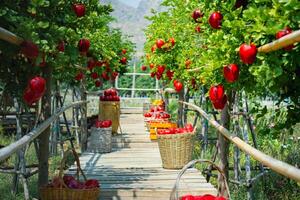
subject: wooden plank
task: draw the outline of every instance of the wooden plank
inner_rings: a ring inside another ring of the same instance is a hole
[[[101,197],[110,197],[116,195],[117,195],[123,199],[123,197],[149,197],[151,198],[146,200],[153,200],[152,197],[169,197],[170,195],[170,190],[164,189],[151,189],[145,188],[143,189],[135,190],[121,189],[117,190],[111,189],[105,189],[101,190]],[[216,189],[200,188],[196,190],[192,190],[183,189],[179,191],[180,196],[187,194],[199,195],[208,194],[217,195],[217,193]]]

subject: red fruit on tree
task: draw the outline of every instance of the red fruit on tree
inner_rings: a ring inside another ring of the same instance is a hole
[[[90,41],[87,39],[80,39],[78,43],[78,47],[79,51],[84,53],[88,52],[88,51],[90,47]]]
[[[176,91],[179,92],[182,90],[183,86],[183,85],[180,81],[176,80],[175,79],[173,84]]]
[[[31,105],[36,102],[35,95],[33,91],[28,87],[27,87],[24,92],[23,97],[24,102],[28,105]]]
[[[29,81],[29,85],[30,91],[31,89],[34,93],[42,96],[44,93],[46,89],[46,82],[44,78],[37,76],[33,78]]]
[[[150,75],[153,79],[154,78],[156,74],[155,72],[151,72]]]
[[[96,61],[95,66],[100,67],[102,67],[103,63],[102,61]]]
[[[126,49],[122,49],[122,53],[123,55],[127,53],[127,50]]]
[[[39,54],[39,50],[37,45],[30,41],[23,41],[21,44],[21,52],[26,58],[33,59],[37,58]]]
[[[227,95],[225,94],[222,98],[221,100],[218,100],[214,102],[212,102],[215,109],[219,109],[222,110],[225,106],[227,102]]]
[[[109,80],[110,79],[107,73],[106,72],[102,72],[101,77],[105,80]]]
[[[222,100],[224,95],[224,89],[223,85],[219,84],[220,85],[213,86],[210,88],[209,93],[209,97],[212,102],[214,102]]]
[[[80,72],[75,76],[75,80],[79,81],[83,79],[84,78],[84,74],[81,72]]]
[[[100,87],[102,85],[101,81],[97,80],[95,82],[95,86],[98,87]]]
[[[77,17],[81,17],[85,15],[85,5],[80,3],[75,3],[77,4],[73,4],[73,9],[75,13],[77,16]]]
[[[156,72],[156,76],[157,80],[160,80],[162,78],[162,74],[158,72]]]
[[[151,48],[151,52],[154,53],[155,52],[157,48],[156,44],[154,44]]]
[[[96,65],[96,63],[94,59],[90,59],[87,64],[87,67],[91,72],[93,69]]]
[[[64,52],[65,50],[65,42],[64,41],[60,41],[57,46],[57,50],[61,52]]]
[[[198,20],[204,16],[204,15],[199,9],[195,9],[197,10],[194,10],[192,14],[192,18],[196,21],[194,22],[200,22],[200,20]]]
[[[209,20],[209,24],[210,24],[212,28],[216,29],[220,29],[221,27],[223,16],[218,10],[217,12],[213,12],[210,17]]]
[[[235,8],[239,8],[243,6],[244,7],[246,7],[248,3],[248,0],[236,0],[235,7]]]
[[[185,61],[185,65],[186,69],[189,69],[192,62],[191,63],[191,59],[190,61],[189,59]]]
[[[201,30],[200,26],[196,26],[195,29],[196,32],[199,33],[201,32]]]
[[[165,43],[164,40],[160,39],[159,38],[156,42],[157,49],[158,47],[160,50]]]
[[[154,68],[154,64],[152,63],[149,65],[151,70],[152,69]]]
[[[125,65],[127,62],[127,58],[126,57],[122,57],[120,61],[120,63]]]
[[[166,74],[169,80],[172,80],[173,78],[174,72],[170,70],[167,70]]]
[[[97,79],[99,77],[97,73],[96,72],[92,72],[91,75],[92,80],[93,79]]]
[[[119,74],[118,72],[113,72],[112,75],[112,80],[115,80],[116,78]]]
[[[148,70],[147,69],[147,67],[145,66],[141,66],[141,70],[144,71]]]
[[[237,64],[229,64],[231,65],[224,66],[223,70],[223,74],[226,80],[231,83],[235,82],[238,79],[239,75],[239,68]]]
[[[160,65],[158,66],[157,67],[157,73],[162,74],[163,74],[163,73],[165,70],[165,66],[164,65]]]
[[[175,46],[175,39],[174,38],[170,38],[169,41],[172,45],[173,46]]]
[[[254,63],[255,59],[256,59],[257,49],[255,45],[253,44],[248,45],[244,43],[240,46],[239,51],[240,58],[244,64],[250,64]]]
[[[286,27],[282,30],[277,32],[276,35],[276,39],[278,39],[282,37],[291,33],[292,33],[292,29],[288,27]],[[294,48],[294,45],[292,44],[284,48],[287,52],[288,51]]]

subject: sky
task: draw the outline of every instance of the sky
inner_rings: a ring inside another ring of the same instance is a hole
[[[122,2],[126,4],[136,8],[139,4],[140,0],[119,0]]]

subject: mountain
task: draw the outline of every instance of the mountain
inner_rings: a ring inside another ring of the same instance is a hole
[[[137,52],[135,57],[140,57],[143,53],[143,46],[146,39],[143,30],[149,25],[149,21],[143,17],[151,15],[151,9],[159,11],[161,10],[160,4],[162,0],[141,0],[137,8],[132,7],[126,4],[125,4],[118,0],[102,0],[101,3],[107,4],[111,4],[114,10],[112,16],[116,18],[117,21],[113,22],[112,27],[120,28],[124,34],[131,36],[131,40],[135,43]]]

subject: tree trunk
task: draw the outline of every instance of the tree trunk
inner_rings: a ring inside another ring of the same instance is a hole
[[[39,145],[38,152],[39,165],[38,182],[38,187],[40,187],[48,184],[48,172],[49,164],[48,166],[49,150],[49,145],[50,127],[48,127],[38,138],[38,147]],[[48,65],[43,68],[43,77],[45,78],[46,82],[46,91],[42,99],[42,113],[41,120],[43,121],[50,117],[51,115],[51,90],[52,72],[52,68]]]
[[[223,171],[226,178],[226,180],[224,180],[222,176],[221,177],[219,173],[218,180],[218,190],[219,194],[225,197],[228,197],[228,191],[226,191],[226,188],[224,182],[225,181],[227,181],[228,184],[229,172],[229,164],[228,160],[229,152],[229,141],[221,134],[219,134],[218,137],[218,142],[219,146],[218,146],[220,157],[220,167],[222,171]],[[229,110],[230,107],[227,103],[225,107],[222,111],[221,116],[221,125],[228,129],[230,125],[230,117]]]

